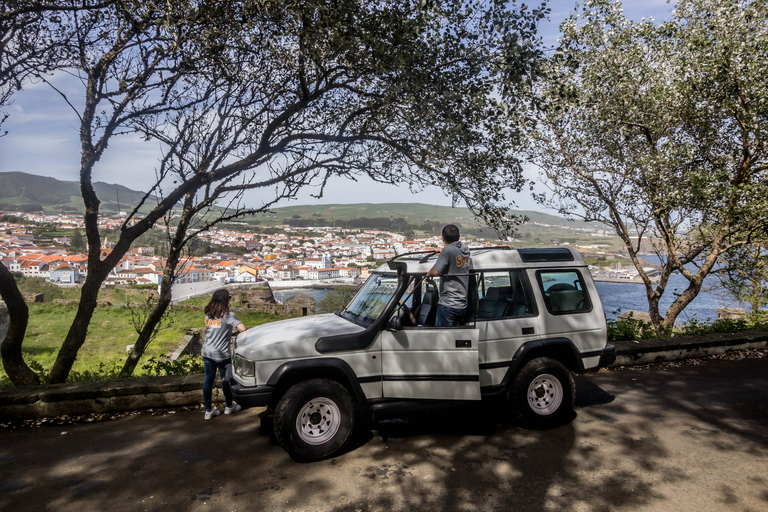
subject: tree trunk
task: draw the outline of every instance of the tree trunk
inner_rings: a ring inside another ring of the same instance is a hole
[[[89,273],[81,290],[80,301],[76,315],[58,353],[48,378],[48,383],[60,383],[65,382],[74,363],[79,350],[85,340],[90,322],[97,305],[97,300],[99,289],[105,278],[100,278],[89,269]]]
[[[147,346],[152,340],[154,336],[156,327],[160,324],[167,309],[171,302],[171,295],[170,284],[165,291],[165,278],[163,278],[159,300],[147,318],[146,322],[138,336],[136,341],[122,368],[121,375],[132,375],[142,356]]]
[[[161,284],[159,300],[148,317],[124,365],[122,372],[129,375],[133,373],[148,344],[152,341],[155,331],[172,300],[172,286],[183,249],[188,241],[186,237],[190,222],[198,210],[194,205],[194,194],[186,194],[183,211],[170,244],[168,257],[165,265]]]
[[[40,384],[39,376],[24,362],[22,355],[22,345],[28,322],[29,310],[12,274],[4,265],[0,262],[0,295],[5,302],[8,309],[9,319],[9,326],[5,337],[0,344],[0,351],[2,358],[3,366],[11,381],[16,386]]]
[[[130,353],[125,362],[121,373],[127,375],[131,375],[134,371],[144,353],[147,346],[152,340],[155,333],[156,327],[160,324],[167,309],[171,303],[173,278],[178,264],[178,254],[172,249],[165,266],[159,294],[159,300],[148,317]]]

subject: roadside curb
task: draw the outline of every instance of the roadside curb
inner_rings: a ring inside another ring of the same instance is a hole
[[[182,376],[145,377],[98,381],[6,388],[0,391],[0,421],[35,418],[63,416],[73,416],[94,413],[108,413],[157,408],[192,406],[202,402],[202,386],[205,374],[191,374]],[[219,394],[214,393],[214,402]]]
[[[144,377],[112,380],[9,388],[0,389],[0,421],[90,414],[122,412],[146,409],[193,406],[200,404],[202,400],[203,373],[181,376]],[[768,348],[768,331],[746,331],[746,332],[615,342],[617,357],[611,367],[627,366],[703,357],[733,351]],[[220,393],[214,393],[214,401],[223,401]]]
[[[616,349],[617,359],[610,367],[637,365],[704,357],[732,351],[768,348],[768,331],[747,331],[735,333],[723,333],[693,336],[685,336],[670,338],[650,339],[635,341],[620,341],[612,342]]]

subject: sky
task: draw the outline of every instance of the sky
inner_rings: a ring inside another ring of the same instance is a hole
[[[43,83],[29,85],[22,91],[14,95],[8,111],[11,115],[1,128],[9,133],[0,139],[0,172],[19,171],[70,181],[78,181],[79,157],[78,117],[59,94]],[[445,206],[451,206],[451,198],[437,187],[429,187],[413,195],[406,187],[374,183],[365,177],[356,182],[341,178],[337,178],[328,183],[322,199],[310,197],[319,190],[308,188],[295,200],[278,205],[374,203],[406,203],[415,202]],[[94,181],[120,184],[135,190],[146,190],[153,184],[160,147],[143,141],[131,134],[114,138],[94,171]],[[625,14],[632,20],[651,17],[658,22],[670,18],[672,7],[666,0],[628,0],[623,3]],[[542,23],[539,30],[546,48],[557,44],[558,26],[574,8],[575,2],[571,0],[551,0],[548,4],[551,10],[549,20]],[[534,201],[527,188],[520,193],[507,193],[507,199],[513,201],[519,210],[548,211]],[[62,92],[72,97],[82,96],[82,86],[75,80],[57,80]],[[536,180],[537,172],[533,167],[527,167],[526,177]]]

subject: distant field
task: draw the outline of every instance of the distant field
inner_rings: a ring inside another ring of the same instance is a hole
[[[126,356],[126,346],[134,343],[137,335],[131,322],[131,313],[127,307],[100,305],[95,312],[90,325],[87,338],[79,352],[72,371],[97,371],[100,362],[110,366],[123,363]],[[59,349],[75,315],[77,304],[29,303],[30,319],[22,349],[24,353],[47,369],[52,366]],[[145,361],[153,356],[163,357],[173,350],[181,341],[188,330],[203,327],[203,319],[202,308],[179,306],[174,309],[172,325],[166,329],[161,330],[157,338],[149,347],[142,360]],[[248,327],[285,318],[274,314],[252,312],[242,313],[238,312],[238,316]],[[0,381],[8,380],[5,373],[0,367]],[[143,373],[140,366],[135,373],[139,375]]]

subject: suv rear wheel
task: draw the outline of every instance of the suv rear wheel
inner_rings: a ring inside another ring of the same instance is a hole
[[[575,394],[575,386],[572,374],[564,365],[555,359],[540,357],[527,362],[516,375],[508,396],[509,400],[514,408],[516,417],[522,426],[530,428],[551,428],[559,426],[572,419]]]
[[[354,412],[352,398],[344,386],[334,381],[326,379],[313,379],[294,384],[278,402],[274,416],[274,431],[277,442],[296,460],[310,460],[328,457],[342,447],[347,440],[352,430],[354,421]]]

